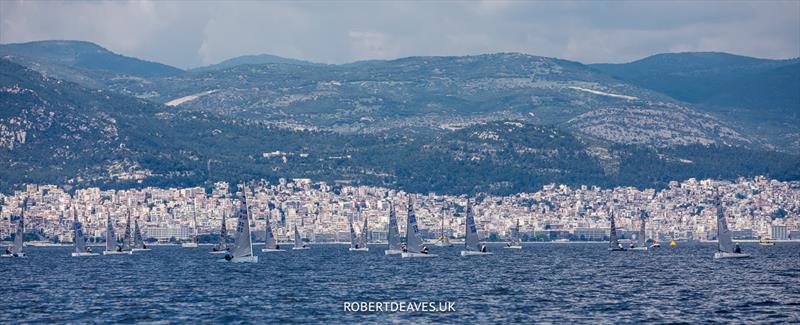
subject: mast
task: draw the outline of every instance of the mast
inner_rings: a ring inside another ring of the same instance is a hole
[[[368,218],[365,214],[364,217],[364,223],[361,231],[361,238],[360,242],[362,247],[367,247],[368,235]]]
[[[295,244],[294,242],[295,247],[301,247],[303,246],[302,239],[297,227],[297,225],[295,222],[294,226],[294,230]]]
[[[127,221],[125,229],[123,236],[123,250],[128,250],[132,249],[130,239],[132,235],[130,225],[131,227],[131,215],[130,208],[128,208],[127,211]]]
[[[645,236],[646,226],[647,212],[643,210],[640,213],[640,220],[641,220],[639,233],[637,236],[637,243],[639,247],[645,247],[646,243],[646,234]]]
[[[277,243],[276,238],[275,238],[271,228],[271,224],[269,218],[269,214],[266,218],[266,225],[265,229],[266,235],[265,239],[266,238],[265,242],[266,248],[271,249],[276,249],[277,247]]]
[[[350,237],[350,248],[356,248],[357,243],[356,242],[356,236],[355,231],[353,225],[353,217],[352,215],[349,219]]]

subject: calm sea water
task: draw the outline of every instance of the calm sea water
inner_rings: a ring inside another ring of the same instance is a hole
[[[316,245],[310,250],[262,254],[258,245],[259,264],[236,264],[216,262],[221,256],[207,253],[210,248],[155,247],[153,251],[127,256],[69,257],[69,248],[28,248],[28,259],[0,259],[0,272],[4,279],[0,323],[115,323],[119,322],[170,323],[349,323],[358,322],[387,323],[566,323],[733,323],[800,323],[800,244],[779,244],[771,248],[746,243],[742,248],[754,258],[741,260],[712,260],[715,244],[683,244],[674,249],[666,247],[649,252],[608,252],[604,244],[527,244],[522,251],[491,246],[497,255],[466,258],[458,256],[459,247],[431,249],[441,256],[430,259],[407,259],[383,255],[383,245],[372,245],[369,253],[350,253],[345,245]],[[355,313],[342,310],[345,301],[455,301],[455,313]]]

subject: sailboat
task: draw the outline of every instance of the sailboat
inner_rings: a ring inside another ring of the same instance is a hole
[[[123,237],[122,251],[127,251],[132,254],[132,246],[131,239],[132,235],[131,228],[131,215],[129,210],[128,209],[127,216],[127,221]]]
[[[444,223],[445,219],[445,215],[446,214],[442,213],[441,224],[440,233],[440,237],[438,241],[436,242],[436,246],[443,247],[451,247],[453,246],[445,232],[445,227]]]
[[[19,216],[18,223],[15,234],[13,245],[10,249],[7,248],[5,253],[1,257],[25,257],[26,255],[23,250],[24,244],[24,210],[23,213]]]
[[[223,211],[219,241],[212,249],[210,253],[215,254],[219,254],[226,253],[228,248],[227,241],[227,236],[226,219],[228,211]]]
[[[399,231],[398,227],[396,214],[395,211],[394,202],[392,202],[390,209],[388,227],[388,232],[387,236],[388,242],[388,247],[385,251],[385,255],[402,254],[403,252],[401,248]]]
[[[718,227],[717,231],[718,245],[718,250],[714,255],[714,259],[733,258],[747,258],[751,256],[749,254],[741,253],[741,250],[738,245],[733,245],[731,232],[728,228],[724,213],[724,209],[722,207],[720,198],[716,197],[714,202],[717,209],[717,223]]]
[[[423,243],[418,227],[417,222],[412,203],[411,198],[409,198],[407,209],[408,213],[406,225],[406,246],[400,256],[404,258],[427,257],[435,257],[439,255],[428,253],[428,249]]]
[[[144,243],[141,231],[138,224],[138,219],[134,221],[135,228],[134,226],[134,245],[132,251],[134,252],[145,251],[149,251],[152,249],[147,248],[147,247]]]
[[[509,242],[505,248],[510,249],[522,249],[522,242],[519,235],[519,218],[518,220],[517,218],[515,227],[512,228],[510,232],[511,233],[510,240]]]
[[[472,256],[491,255],[492,253],[487,250],[485,245],[481,244],[478,237],[470,200],[467,200],[465,229],[466,234],[465,243],[465,249],[460,252],[461,256]]]
[[[194,201],[193,204],[193,236],[191,241],[187,242],[183,242],[180,247],[187,248],[197,248],[198,246],[198,235],[197,220],[196,201]]]
[[[640,229],[636,237],[636,242],[635,246],[631,247],[630,250],[639,251],[647,251],[648,247],[646,244],[646,237],[645,233],[646,221],[647,214],[643,209],[640,213]]]
[[[270,221],[267,215],[266,220],[265,235],[266,233],[265,247],[260,251],[265,252],[282,252],[286,250],[280,249],[280,247],[277,243],[277,241],[272,230]]]
[[[97,256],[100,254],[91,252],[91,248],[87,248],[85,237],[83,232],[82,225],[79,221],[77,215],[73,208],[72,212],[73,216],[73,234],[74,250],[71,254],[72,257],[93,256]]]
[[[117,245],[117,241],[113,225],[111,218],[111,214],[109,212],[107,219],[106,245],[106,249],[103,251],[103,255],[124,254],[130,254],[133,252],[129,250],[123,250],[122,246]]]
[[[249,216],[249,211],[246,198],[246,189],[242,188],[243,197],[239,208],[237,226],[234,236],[235,243],[233,247],[228,249],[228,251],[223,261],[228,261],[238,263],[242,263],[246,262],[253,263],[257,263],[258,257],[253,254]]]
[[[310,249],[310,248],[307,244],[303,242],[300,234],[297,227],[297,225],[295,222],[294,227],[294,245],[293,250],[303,250]]]
[[[367,231],[367,219],[365,215],[364,220],[364,225],[362,228],[360,236],[356,237],[355,231],[353,225],[353,218],[350,218],[349,227],[350,225],[350,235],[351,243],[349,251],[354,251],[365,252],[369,250],[366,243]]]
[[[608,250],[611,251],[626,251],[619,242],[616,231],[615,221],[613,209],[610,212],[610,222],[609,245]]]

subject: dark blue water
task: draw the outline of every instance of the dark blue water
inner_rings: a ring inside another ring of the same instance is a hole
[[[466,258],[458,256],[459,247],[431,249],[441,257],[429,259],[408,259],[383,255],[383,246],[373,245],[369,253],[349,253],[345,245],[317,245],[310,250],[279,253],[260,253],[258,264],[236,264],[216,262],[221,256],[208,253],[209,247],[190,249],[162,247],[132,256],[69,257],[69,248],[28,248],[28,259],[0,259],[0,272],[4,279],[0,323],[105,323],[114,322],[191,323],[346,323],[361,322],[434,323],[662,323],[671,322],[694,323],[800,323],[800,244],[779,244],[770,248],[748,243],[742,246],[754,258],[742,260],[712,260],[715,244],[684,244],[674,249],[666,247],[648,252],[608,252],[605,244],[527,244],[522,251],[492,247],[497,255]],[[358,313],[342,311],[345,301],[455,301],[455,313]]]

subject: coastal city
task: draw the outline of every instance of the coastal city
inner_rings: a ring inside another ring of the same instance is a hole
[[[729,181],[691,179],[681,182],[672,182],[662,190],[621,187],[609,189],[583,186],[577,187],[551,184],[534,193],[520,193],[510,196],[477,195],[472,197],[445,195],[435,193],[419,194],[378,187],[333,185],[306,179],[281,179],[278,183],[252,182],[243,187],[219,181],[207,192],[203,187],[181,188],[148,188],[123,190],[77,189],[72,194],[56,185],[27,185],[25,190],[6,195],[0,193],[0,238],[9,241],[16,228],[16,217],[24,213],[26,240],[43,243],[68,243],[72,241],[72,220],[77,217],[90,241],[104,241],[107,220],[110,215],[116,234],[121,234],[129,217],[138,222],[146,239],[151,242],[173,243],[191,240],[196,232],[201,236],[219,234],[223,218],[228,229],[235,229],[237,209],[245,188],[255,240],[264,239],[267,219],[278,241],[288,241],[296,224],[304,240],[320,243],[349,241],[349,221],[360,233],[364,218],[368,219],[368,237],[371,242],[386,241],[390,207],[394,205],[399,221],[400,232],[404,233],[408,201],[412,202],[423,238],[432,242],[443,235],[452,239],[465,238],[465,207],[469,198],[472,202],[479,238],[486,241],[501,241],[507,238],[513,226],[518,222],[522,241],[599,241],[608,239],[610,214],[615,216],[619,238],[629,238],[639,230],[642,218],[646,220],[646,237],[657,241],[684,240],[714,240],[716,236],[716,210],[709,200],[719,195],[735,240],[800,240],[800,182],[785,182],[757,177]]]

